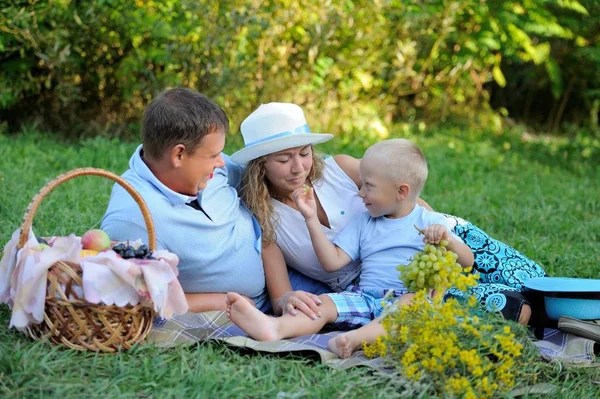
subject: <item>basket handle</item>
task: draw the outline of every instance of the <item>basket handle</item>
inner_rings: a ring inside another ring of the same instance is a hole
[[[119,176],[111,172],[97,168],[88,167],[82,168],[74,169],[59,176],[47,183],[33,198],[26,209],[21,227],[21,231],[18,246],[19,249],[23,247],[28,239],[34,216],[43,199],[58,186],[67,181],[81,176],[90,175],[105,177],[114,181],[124,188],[133,198],[139,207],[142,213],[148,233],[149,249],[153,252],[156,248],[156,237],[154,225],[148,208],[145,202],[139,193],[129,183]]]

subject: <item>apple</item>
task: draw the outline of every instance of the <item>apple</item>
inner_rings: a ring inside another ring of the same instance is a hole
[[[88,230],[82,237],[81,240],[82,246],[84,250],[91,250],[99,252],[106,250],[111,248],[111,241],[107,233],[99,229]]]

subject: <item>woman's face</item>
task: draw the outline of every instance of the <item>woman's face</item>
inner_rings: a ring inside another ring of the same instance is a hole
[[[265,173],[267,179],[275,191],[282,193],[286,193],[291,192],[304,185],[312,167],[312,148],[309,144],[305,146],[288,149],[266,156]]]

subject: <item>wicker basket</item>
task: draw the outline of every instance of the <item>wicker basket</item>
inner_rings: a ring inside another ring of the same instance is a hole
[[[53,343],[77,350],[88,351],[114,352],[121,349],[129,349],[133,344],[142,342],[151,330],[156,312],[151,308],[138,305],[121,307],[114,305],[91,304],[77,294],[82,292],[82,271],[80,265],[75,263],[58,261],[49,270],[43,323],[32,325],[26,330],[26,334],[35,339],[47,338]],[[147,227],[150,250],[155,251],[156,241],[154,226],[148,209],[143,199],[132,186],[120,177],[105,170],[93,168],[82,168],[70,171],[57,177],[42,188],[27,207],[22,224],[18,247],[22,249],[28,239],[34,215],[45,196],[61,184],[76,177],[88,175],[102,176],[117,182],[133,197],[141,210]]]

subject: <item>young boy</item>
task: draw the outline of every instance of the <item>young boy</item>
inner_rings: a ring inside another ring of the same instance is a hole
[[[428,175],[426,159],[418,146],[403,138],[379,142],[368,149],[360,163],[360,176],[362,184],[359,195],[363,200],[368,212],[356,216],[340,233],[332,243],[327,239],[318,220],[316,202],[312,188],[307,192],[302,188],[294,191],[294,199],[299,210],[304,217],[317,255],[321,264],[326,271],[332,272],[340,269],[352,261],[360,260],[362,265],[359,285],[350,287],[344,292],[321,295],[320,318],[313,320],[301,312],[294,316],[286,314],[278,318],[267,317],[237,293],[227,293],[227,312],[232,321],[255,339],[269,341],[316,333],[328,324],[337,329],[359,329],[338,335],[329,342],[329,349],[341,357],[347,357],[364,341],[370,343],[385,332],[378,319],[383,309],[382,299],[391,290],[398,306],[408,303],[412,297],[399,279],[396,267],[400,264],[406,264],[414,254],[424,249],[424,241],[438,243],[443,239],[449,242],[448,248],[458,254],[457,262],[466,267],[473,264],[473,254],[460,238],[451,233],[448,219],[435,212],[428,211],[416,203]],[[422,229],[425,237],[420,237],[414,225]]]

